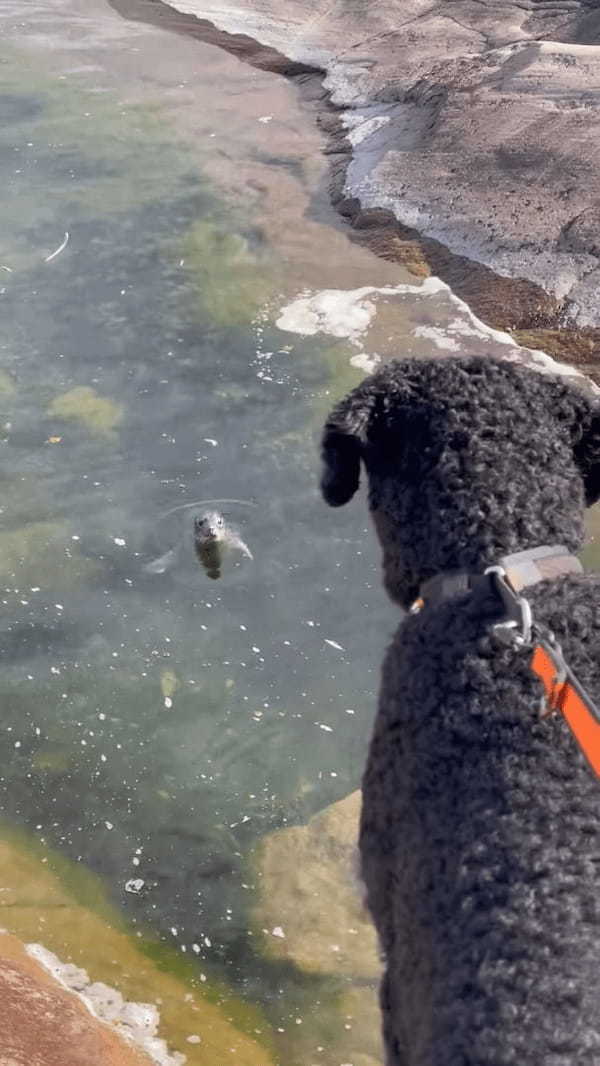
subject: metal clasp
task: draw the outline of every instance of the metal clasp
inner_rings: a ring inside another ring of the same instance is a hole
[[[531,645],[532,637],[532,616],[531,607],[527,599],[518,595],[509,583],[506,572],[502,566],[496,565],[487,568],[484,573],[492,577],[497,591],[505,610],[505,619],[492,627],[494,633],[502,642],[520,647],[527,647]]]

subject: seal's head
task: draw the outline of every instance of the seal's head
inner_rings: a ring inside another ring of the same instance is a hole
[[[223,516],[217,512],[208,512],[194,518],[194,531],[196,540],[201,542],[216,541],[221,537],[225,526]]]

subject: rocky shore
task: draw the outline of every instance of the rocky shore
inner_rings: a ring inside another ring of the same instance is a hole
[[[332,196],[358,238],[383,256],[440,276],[491,326],[514,331],[518,341],[548,350],[596,376],[600,336],[599,257],[600,249],[600,182],[594,160],[599,136],[600,14],[592,0],[533,0],[493,3],[489,0],[446,0],[432,5],[422,0],[400,0],[378,4],[346,0],[321,7],[307,0],[234,0],[176,0],[177,11],[158,0],[111,0],[120,13],[212,41],[252,63],[306,81],[317,74],[323,87],[318,113],[332,165]]]

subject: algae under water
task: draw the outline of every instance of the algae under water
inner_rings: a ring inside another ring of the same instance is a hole
[[[287,281],[282,253],[262,237],[249,207],[220,191],[209,163],[159,111],[82,64],[55,51],[41,62],[6,45],[0,66],[0,96],[11,116],[0,132],[2,251],[1,431],[3,452],[0,542],[1,655],[0,804],[3,817],[97,874],[133,929],[186,955],[187,964],[246,992],[281,1018],[309,993],[253,949],[246,862],[254,844],[270,830],[301,820],[358,786],[373,704],[378,658],[394,618],[381,593],[363,508],[333,517],[317,495],[317,432],[322,410],[361,373],[347,364],[335,383],[341,357],[328,338],[292,338],[275,327],[267,309],[297,291],[297,279]],[[194,512],[189,501],[224,497],[256,504],[223,507],[254,554],[209,582],[188,547]],[[147,574],[143,566],[176,541],[183,547],[165,574]],[[276,1005],[295,983],[298,994]]]

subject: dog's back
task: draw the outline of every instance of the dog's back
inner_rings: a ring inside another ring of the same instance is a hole
[[[491,630],[502,614],[498,598],[483,584],[474,593],[458,593],[403,620],[384,662],[379,708],[363,784],[361,852],[369,906],[380,934],[386,967],[381,996],[388,1066],[597,1066],[600,1062],[600,964],[598,890],[600,790],[562,718],[538,716],[542,687],[530,669],[531,650],[501,644]],[[337,504],[358,480],[357,461],[364,460],[369,476],[370,503],[382,544],[387,586],[394,598],[406,606],[427,580],[447,569],[479,573],[507,553],[558,543],[575,552],[581,545],[584,505],[600,492],[600,419],[593,403],[567,386],[511,365],[456,359],[445,364],[397,363],[367,381],[331,415],[324,439],[324,494]],[[536,620],[556,633],[570,666],[600,704],[600,577],[565,576],[539,583],[526,592]]]

